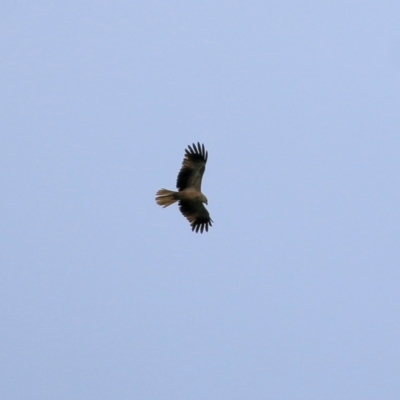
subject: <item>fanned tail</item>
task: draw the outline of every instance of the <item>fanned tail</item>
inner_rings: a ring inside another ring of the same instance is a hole
[[[156,194],[156,203],[164,208],[176,202],[178,199],[176,198],[177,192],[165,189],[160,189]]]

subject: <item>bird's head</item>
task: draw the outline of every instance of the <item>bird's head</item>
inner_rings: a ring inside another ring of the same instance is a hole
[[[208,201],[207,197],[203,194],[202,195],[201,201],[207,205],[208,205]]]

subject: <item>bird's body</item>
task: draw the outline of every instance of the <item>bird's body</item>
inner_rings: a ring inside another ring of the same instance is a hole
[[[208,227],[212,225],[212,220],[208,212],[203,203],[208,204],[207,198],[201,191],[201,184],[209,152],[205,151],[204,145],[197,144],[189,147],[185,151],[185,155],[182,166],[177,178],[177,185],[178,191],[173,191],[165,189],[159,190],[156,194],[156,201],[160,206],[167,207],[179,200],[179,207],[182,214],[187,218],[191,225],[193,231],[198,232],[208,231]]]

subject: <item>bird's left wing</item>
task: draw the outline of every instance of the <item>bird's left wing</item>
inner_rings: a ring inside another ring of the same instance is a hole
[[[212,220],[207,209],[206,209],[201,201],[197,200],[179,200],[179,207],[181,212],[189,221],[193,231],[203,233],[204,229],[206,232],[211,225],[212,227]]]

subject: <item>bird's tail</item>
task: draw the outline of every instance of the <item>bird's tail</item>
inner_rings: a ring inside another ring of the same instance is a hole
[[[160,189],[156,194],[156,203],[164,208],[174,203],[178,200],[176,194],[177,196],[177,192],[165,189]]]

